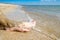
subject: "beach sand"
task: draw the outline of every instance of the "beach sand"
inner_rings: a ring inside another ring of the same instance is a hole
[[[41,17],[40,15],[38,17],[36,13],[35,14],[32,14],[30,13],[29,15],[37,21],[37,25],[36,25],[36,28],[38,28],[39,30],[42,30],[41,34],[40,32],[37,32],[38,31],[32,30],[30,32],[23,33],[23,32],[7,32],[7,31],[0,30],[0,40],[57,40],[57,38],[59,38],[60,36],[59,30],[60,28],[57,27],[59,26],[59,22],[57,21],[57,19],[54,19],[52,20],[52,19],[49,21],[49,19],[44,19],[44,18],[42,18],[44,20],[44,22],[43,22],[45,25],[42,25],[42,23],[40,23],[40,18],[39,17]],[[58,22],[58,24],[57,23],[53,25],[51,23],[48,23],[50,22],[53,21],[54,24],[56,21]],[[46,26],[46,23],[44,23],[45,21],[48,22]],[[44,34],[42,34],[42,32],[46,33],[47,35]],[[48,37],[51,36],[52,38]],[[49,34],[49,35],[48,34]],[[48,35],[48,36],[47,35]]]
[[[60,37],[60,30],[59,32],[60,28],[60,20],[57,20],[59,19],[55,16],[45,14],[39,13],[34,13],[28,12],[29,16],[36,20],[37,21],[36,28],[42,31],[43,32],[38,32],[34,30],[32,30],[29,32],[10,32],[2,30],[0,30],[0,40],[58,40]],[[45,33],[45,34],[44,35],[44,33]]]

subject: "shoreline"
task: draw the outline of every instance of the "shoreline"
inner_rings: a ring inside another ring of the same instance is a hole
[[[36,28],[37,28],[43,31],[43,32],[51,35],[53,39],[52,39],[48,37],[43,34],[40,33],[33,30],[31,30],[31,31],[26,33],[18,32],[9,32],[0,30],[0,36],[1,34],[0,39],[3,40],[52,40],[58,38],[60,38],[60,30],[59,32],[60,28],[60,19],[59,21],[56,17],[50,16],[46,14],[46,15],[41,13],[41,14],[36,13],[32,13],[28,12],[28,15],[33,18],[33,19],[37,21],[37,23]],[[3,9],[3,11],[4,11],[4,10]]]

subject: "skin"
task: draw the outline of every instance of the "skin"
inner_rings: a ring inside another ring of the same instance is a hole
[[[28,22],[20,22],[16,24],[14,24],[14,21],[7,19],[5,15],[0,11],[0,30],[12,31],[16,31],[14,30],[21,32],[26,32],[30,31],[33,26],[35,26],[34,22],[36,21]],[[32,24],[33,24],[33,25],[32,26]]]
[[[22,32],[29,31],[29,28],[24,29],[21,27],[24,27],[24,24],[20,23],[19,23],[17,27],[14,23],[14,22],[6,18],[5,15],[1,14],[0,15],[0,30],[12,31],[16,30]]]
[[[23,24],[18,24],[18,27],[6,28],[6,31],[12,31],[16,30],[20,32],[27,32],[31,30],[31,28],[27,28],[25,24],[21,23]]]
[[[30,28],[25,28],[27,29],[21,28],[25,26],[24,25],[23,23],[19,23],[18,26],[15,25],[13,21],[9,20],[3,15],[1,13],[0,20],[0,30],[12,31],[16,30],[20,32],[25,32],[30,30]]]
[[[7,28],[6,31],[12,31],[16,30],[20,32],[26,32],[30,31],[32,27],[35,27],[36,23],[36,21],[31,21],[33,22],[23,22],[18,24],[17,27]]]

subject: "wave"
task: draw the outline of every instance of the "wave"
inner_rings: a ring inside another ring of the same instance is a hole
[[[53,38],[53,35],[55,35],[56,37],[60,38],[60,31],[59,30],[60,30],[60,20],[58,20],[58,18],[56,16],[53,16],[53,15],[43,14],[43,13],[33,13],[33,12],[31,13],[32,12],[25,11],[21,9],[23,8],[23,6],[14,6],[14,7],[11,6],[8,6],[8,7],[7,6],[5,10],[3,10],[4,13],[6,13],[5,15],[6,15],[7,18],[9,18],[10,20],[16,20],[16,21],[29,21],[29,20],[32,20],[31,18],[32,18],[37,21],[36,28],[39,28],[39,30],[42,30],[44,32],[49,34],[52,35]],[[14,8],[12,9],[12,8]],[[30,15],[28,16],[28,15]],[[54,34],[52,35],[52,34]],[[5,6],[6,6],[6,5]],[[9,11],[8,11],[9,10]],[[7,12],[6,11],[7,11]],[[42,11],[43,12],[43,11]],[[36,30],[37,30],[37,29]]]
[[[30,20],[28,17],[26,12],[22,9],[23,7],[24,6],[10,4],[0,4],[1,8],[0,6],[1,9],[0,10],[2,10],[2,11],[6,16],[8,19],[18,21],[26,21]]]

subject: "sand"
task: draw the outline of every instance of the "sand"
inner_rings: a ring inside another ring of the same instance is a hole
[[[8,32],[8,31],[0,30],[0,40],[57,40],[60,39],[60,31],[59,30],[60,30],[60,20],[58,20],[56,16],[51,16],[52,15],[42,14],[42,13],[31,13],[31,12],[28,12],[29,16],[31,17],[37,21],[37,25],[36,25],[36,28],[38,28],[39,30],[42,30],[42,32],[37,32],[38,31],[32,30],[30,32]],[[45,32],[43,33],[43,32]],[[44,34],[45,33],[45,34]]]

